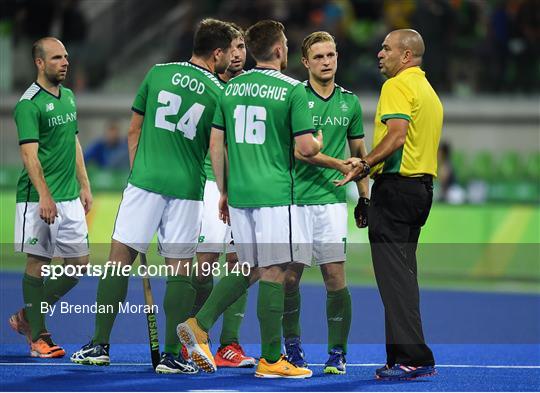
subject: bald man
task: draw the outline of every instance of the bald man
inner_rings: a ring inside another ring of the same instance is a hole
[[[32,357],[52,358],[65,356],[65,351],[54,343],[45,325],[45,313],[54,313],[53,305],[78,283],[78,277],[66,273],[76,272],[82,274],[88,261],[88,232],[85,217],[92,207],[92,197],[81,148],[77,136],[78,130],[76,101],[72,91],[62,86],[61,82],[65,80],[69,64],[67,51],[61,41],[52,37],[45,37],[35,42],[32,48],[32,55],[37,71],[37,80],[23,93],[14,110],[14,118],[18,132],[20,151],[24,167],[17,184],[15,234],[15,251],[26,253],[27,261],[22,286],[25,307],[10,317],[9,324],[16,331],[26,337]],[[43,281],[53,256],[63,258],[65,267],[69,265],[83,265],[60,272],[59,276]]]
[[[388,78],[382,88],[375,118],[373,149],[364,159],[351,158],[345,163],[351,163],[354,168],[338,185],[370,175],[374,180],[369,217],[369,236],[376,279],[385,310],[386,344],[387,358],[386,365],[376,370],[376,378],[390,380],[412,379],[436,374],[434,358],[424,339],[419,307],[416,250],[421,228],[425,224],[431,208],[433,193],[432,179],[437,174],[437,153],[443,122],[443,107],[438,97],[420,67],[425,48],[422,37],[414,30],[405,29],[394,31],[387,35],[378,56],[380,72]]]

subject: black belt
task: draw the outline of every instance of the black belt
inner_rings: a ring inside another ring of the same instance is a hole
[[[433,181],[433,176],[428,174],[424,174],[420,176],[405,176],[395,173],[387,173],[385,174],[381,174],[377,176],[374,180],[375,182],[379,181],[388,180],[392,179],[397,180],[414,181],[424,183],[432,183]]]

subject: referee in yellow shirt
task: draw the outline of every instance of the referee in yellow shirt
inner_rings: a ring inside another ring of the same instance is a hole
[[[422,37],[414,30],[404,29],[394,31],[387,35],[378,54],[380,71],[389,79],[383,85],[376,112],[373,149],[364,159],[348,159],[354,168],[338,185],[370,175],[374,180],[369,211],[369,236],[376,279],[385,310],[387,364],[375,372],[378,379],[411,379],[435,374],[433,353],[425,343],[420,316],[416,250],[421,228],[427,220],[432,203],[433,189],[432,180],[437,172],[437,151],[443,123],[443,107],[438,97],[420,67],[425,48]]]

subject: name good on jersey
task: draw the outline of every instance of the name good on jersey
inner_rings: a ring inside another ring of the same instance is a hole
[[[315,128],[323,131],[324,145],[321,153],[339,159],[345,159],[347,139],[364,138],[364,133],[362,119],[362,111],[357,97],[351,92],[337,85],[332,93],[327,99],[318,95],[309,84],[305,81],[304,85],[306,90]],[[342,174],[335,169],[319,167],[297,160],[296,165],[295,192],[295,204],[302,205],[315,205],[333,203],[346,203],[346,190],[342,187],[336,187],[331,181],[342,178]]]
[[[228,191],[229,205],[239,208],[252,208],[290,205],[292,201],[294,172],[293,137],[301,134],[314,132],[313,122],[309,113],[305,87],[298,81],[288,77],[277,71],[269,69],[256,68],[234,78],[228,83],[222,93],[213,121],[213,126],[226,132],[229,166]]]
[[[131,110],[145,116],[132,171],[128,182],[142,189],[179,199],[202,200],[204,187],[204,161],[208,151],[211,123],[219,94],[222,89],[221,83],[212,73],[190,62],[157,64],[147,74],[139,89]]]
[[[69,89],[62,86],[59,87],[59,95],[55,96],[44,89],[36,82],[31,85],[21,97],[14,110],[14,117],[18,133],[19,144],[37,142],[39,146],[38,151],[38,158],[41,164],[46,182],[53,199],[57,202],[72,200],[78,198],[80,189],[76,177],[76,135],[78,131],[76,102],[73,92]],[[39,194],[31,182],[25,167],[18,178],[16,202],[39,202]]]

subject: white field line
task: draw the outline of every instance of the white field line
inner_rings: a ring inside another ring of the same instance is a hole
[[[437,364],[436,368],[475,368],[498,369],[502,369],[506,368],[511,369],[540,369],[540,365],[463,365]],[[28,363],[22,362],[0,362],[0,366],[60,366],[64,367],[67,366],[83,367],[85,366],[69,362],[58,363],[36,362],[35,363],[29,362]],[[108,366],[97,366],[104,369],[108,367],[134,366],[139,367],[151,367],[151,363],[113,363]],[[379,363],[373,363],[351,364],[347,363],[347,367],[378,367],[382,365]],[[320,364],[314,363],[309,366],[325,366],[321,362]]]

